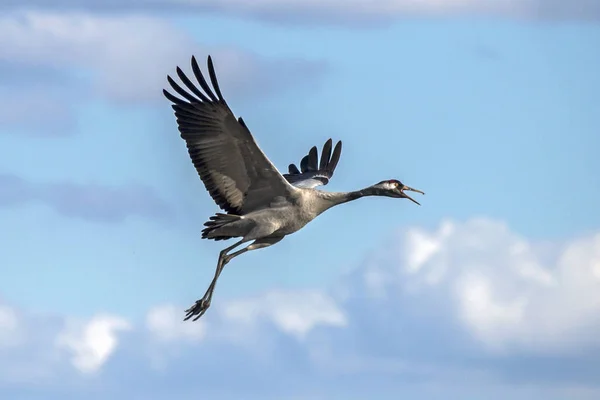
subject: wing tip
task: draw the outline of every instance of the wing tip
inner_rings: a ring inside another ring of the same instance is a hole
[[[219,85],[214,66],[211,55],[208,55],[207,60],[209,75],[214,91],[217,96],[218,100],[223,104],[227,104],[226,103],[220,89],[220,85]]]
[[[221,92],[214,67],[213,59],[210,54],[207,57],[207,61],[209,77],[212,85],[212,89],[208,84],[201,70],[195,55],[191,55],[191,65],[193,74],[200,86],[205,93],[202,93],[189,79],[182,69],[178,66],[176,66],[176,71],[177,75],[188,89],[198,97],[201,102],[214,102],[226,105],[226,102]],[[181,92],[181,86],[167,73],[167,80],[170,85],[175,91],[183,96],[190,101],[192,101],[188,96],[189,94],[186,95]],[[193,101],[197,101],[199,99],[194,99]]]
[[[337,142],[332,155],[329,163],[327,167],[327,171],[330,176],[333,176],[333,174],[336,168],[339,161],[341,154],[342,146],[342,142],[341,140]]]

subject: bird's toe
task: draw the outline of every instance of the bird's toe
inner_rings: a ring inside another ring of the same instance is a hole
[[[186,316],[183,321],[185,321],[195,316],[194,321],[200,318],[206,311],[210,305],[210,300],[203,299],[197,300],[193,306],[186,310],[185,309]]]

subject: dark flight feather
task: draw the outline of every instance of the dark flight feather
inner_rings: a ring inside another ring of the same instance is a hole
[[[170,85],[183,99],[177,97],[163,89],[164,96],[173,103],[172,107],[174,111],[181,137],[185,140],[189,155],[205,187],[219,207],[228,213],[241,215],[267,206],[276,196],[286,196],[294,189],[282,176],[259,148],[243,120],[235,117],[223,98],[210,56],[207,64],[214,93],[205,79],[194,56],[191,62],[193,73],[203,92],[190,80],[179,67],[176,71],[178,76],[188,91],[183,88],[168,75],[167,79]]]
[[[298,187],[313,188],[322,185],[326,185],[332,177],[339,160],[341,154],[342,144],[341,140],[337,143],[332,154],[332,139],[330,139],[324,144],[320,161],[319,160],[316,146],[312,147],[307,155],[303,157],[300,163],[300,169],[294,164],[290,164],[288,168],[288,174],[282,175],[292,184]]]

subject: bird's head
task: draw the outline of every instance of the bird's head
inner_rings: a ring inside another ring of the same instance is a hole
[[[373,186],[373,188],[376,189],[379,195],[397,198],[406,198],[419,205],[419,203],[407,194],[404,192],[410,191],[422,194],[426,194],[423,191],[412,188],[404,184],[398,180],[393,179],[389,180],[382,181]]]

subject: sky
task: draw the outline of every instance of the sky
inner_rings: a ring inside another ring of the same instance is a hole
[[[579,400],[600,398],[600,177],[600,2],[593,0],[375,0],[259,0],[142,0],[10,0],[0,3],[0,397],[14,400],[97,399],[368,399],[510,399]],[[209,53],[213,58],[223,93],[236,116],[242,116],[265,153],[282,172],[329,138],[345,142],[339,165],[326,190],[354,190],[391,178],[426,192],[419,207],[405,200],[372,197],[334,208],[276,245],[235,259],[223,270],[210,310],[198,322],[183,322],[184,310],[203,294],[213,275],[218,253],[227,244],[200,239],[202,225],[217,209],[194,170],[162,90],[178,65],[188,72],[194,54],[204,70]]]

